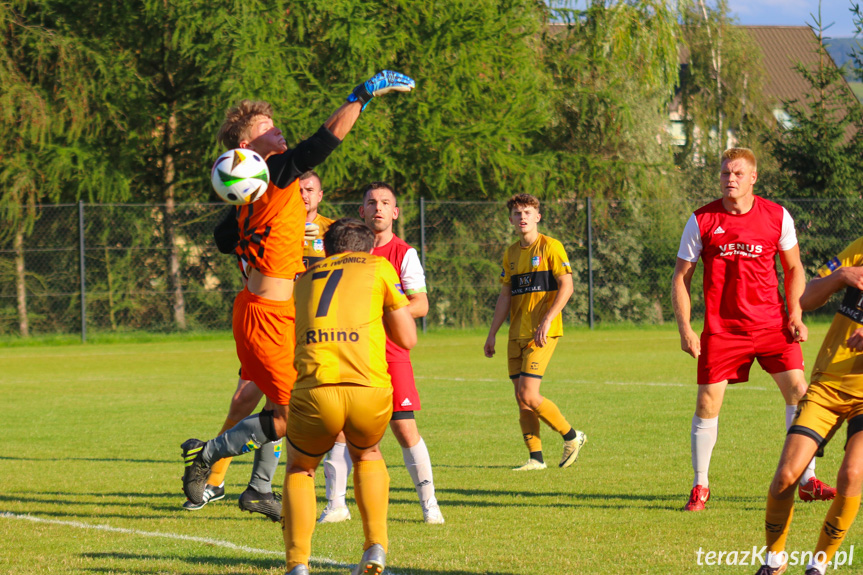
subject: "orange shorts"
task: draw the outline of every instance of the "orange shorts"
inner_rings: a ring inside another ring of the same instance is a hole
[[[232,324],[238,358],[242,366],[240,377],[254,382],[267,398],[279,405],[289,405],[292,390],[298,375],[294,367],[295,331],[295,307],[293,298],[285,302],[270,300],[253,294],[245,289],[237,295],[234,303]]]

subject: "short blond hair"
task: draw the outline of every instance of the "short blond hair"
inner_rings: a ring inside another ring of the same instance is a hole
[[[255,117],[262,116],[269,118],[273,117],[272,105],[265,101],[242,100],[236,105],[228,109],[225,114],[225,119],[217,134],[217,141],[227,149],[234,149],[239,147],[240,141],[247,138]]]
[[[744,159],[750,164],[753,169],[757,171],[757,164],[756,157],[750,148],[736,147],[734,148],[730,148],[724,151],[721,157],[721,163],[725,163],[727,161],[731,161],[739,159]]]

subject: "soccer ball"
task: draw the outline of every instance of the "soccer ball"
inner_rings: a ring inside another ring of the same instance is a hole
[[[211,182],[216,193],[227,203],[240,206],[254,202],[266,191],[269,181],[269,171],[266,163],[260,155],[250,149],[238,148],[224,153],[215,161],[211,174]]]

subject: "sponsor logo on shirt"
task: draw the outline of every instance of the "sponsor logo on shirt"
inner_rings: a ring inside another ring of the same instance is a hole
[[[763,250],[763,246],[759,245],[739,243],[731,243],[727,244],[719,245],[720,251],[720,256],[725,257],[738,255],[748,257],[759,257]]]
[[[835,257],[828,261],[826,265],[831,272],[841,267],[841,262],[837,259],[839,258]]]
[[[714,234],[724,234],[725,232],[725,230],[720,226],[718,226],[714,232]]]
[[[350,342],[355,343],[359,341],[360,335],[355,331],[341,330],[337,328],[325,328],[327,329],[308,330],[305,334],[306,338],[305,343],[307,344],[337,342],[339,343],[346,342]]]
[[[405,293],[401,283],[396,283],[395,286],[399,293],[403,294]]]

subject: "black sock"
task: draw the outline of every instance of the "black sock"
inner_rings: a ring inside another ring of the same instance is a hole
[[[542,451],[537,451],[533,452],[530,452],[530,458],[539,462],[542,463],[544,462],[543,455]]]
[[[567,433],[563,435],[563,439],[566,441],[570,441],[576,438],[576,432],[573,427]]]

